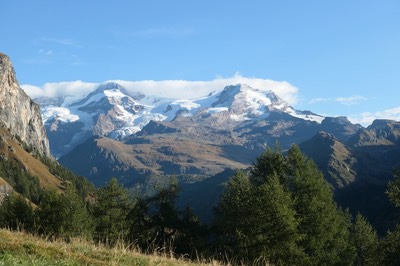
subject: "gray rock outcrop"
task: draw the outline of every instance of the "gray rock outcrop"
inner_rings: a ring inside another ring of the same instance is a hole
[[[49,144],[43,124],[39,105],[33,102],[30,98],[19,86],[13,66],[8,56],[0,53],[0,126],[9,129],[12,135],[17,136],[34,150],[40,154],[50,156]]]

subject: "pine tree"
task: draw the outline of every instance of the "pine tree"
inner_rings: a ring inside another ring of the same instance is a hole
[[[369,265],[373,266],[376,265],[380,265],[380,260],[378,252],[379,240],[376,232],[365,218],[361,214],[357,214],[353,227],[351,236],[353,241],[356,248],[356,259],[355,264],[364,266]]]
[[[158,193],[149,199],[149,209],[152,213],[150,214],[152,221],[153,225],[156,229],[156,234],[155,241],[160,247],[171,246],[172,242],[179,230],[179,222],[180,224],[179,212],[175,205],[176,200],[179,192],[179,188],[177,180],[172,180],[169,186],[161,188]]]
[[[383,254],[382,265],[386,265],[395,266],[400,265],[400,225],[397,225],[395,229],[393,231],[389,231],[382,242],[380,249],[382,253]]]
[[[39,233],[44,234],[50,237],[57,237],[62,235],[63,231],[63,225],[65,217],[65,214],[63,210],[63,206],[60,194],[54,190],[45,190],[43,193],[38,207],[35,211],[35,215],[37,223]]]
[[[268,179],[269,181],[262,185],[253,189],[254,209],[255,227],[252,228],[255,242],[250,250],[254,251],[258,250],[255,255],[261,254],[263,258],[267,258],[269,262],[275,265],[285,265],[298,263],[303,260],[303,254],[298,244],[301,237],[298,233],[297,229],[299,225],[296,215],[292,205],[292,201],[290,195],[281,184],[277,175],[273,174]]]
[[[254,186],[250,183],[248,178],[243,173],[239,173],[230,181],[226,190],[223,194],[217,208],[217,233],[219,236],[221,245],[225,248],[229,255],[244,262],[253,263],[256,261],[264,263],[272,263],[278,265],[292,264],[301,261],[303,255],[297,244],[300,238],[297,232],[297,222],[295,217],[295,213],[292,208],[290,195],[284,189],[275,171],[272,171],[272,174],[265,179],[265,183]]]
[[[229,180],[226,188],[222,194],[215,213],[215,230],[218,237],[217,247],[219,248],[218,252],[228,254],[228,256],[243,260],[249,257],[249,247],[251,243],[251,233],[252,223],[250,220],[252,217],[252,196],[250,183],[244,172],[237,172],[233,178]]]
[[[351,219],[349,214],[340,210],[333,199],[333,193],[314,163],[306,158],[300,151],[297,146],[292,146],[286,159],[278,148],[268,150],[256,161],[250,175],[250,181],[242,174],[232,179],[222,196],[217,209],[217,233],[221,242],[225,246],[229,254],[248,259],[251,263],[261,257],[275,264],[326,265],[349,265],[353,263],[355,255],[355,249],[350,240]]]
[[[259,185],[263,184],[268,181],[268,177],[272,176],[276,176],[280,178],[281,184],[285,184],[287,180],[283,180],[286,176],[285,174],[287,169],[286,160],[282,153],[281,149],[277,144],[273,149],[269,148],[260,156],[256,160],[251,171],[251,182],[255,185]]]
[[[95,228],[95,235],[97,239],[112,246],[116,244],[119,241],[125,241],[128,237],[129,228],[128,215],[131,211],[133,204],[132,199],[129,194],[128,190],[119,185],[116,179],[112,178],[105,186],[97,191],[96,196],[96,202],[93,207],[93,215],[96,223]]]
[[[32,232],[34,228],[34,216],[33,209],[30,203],[25,198],[18,194],[12,193],[5,198],[0,206],[0,214],[1,220],[0,222],[2,227],[6,227],[13,230],[24,230]]]
[[[129,215],[130,227],[129,237],[131,241],[136,242],[142,249],[149,250],[164,248],[162,249],[168,249],[172,248],[174,253],[183,254],[191,256],[195,255],[196,251],[200,251],[203,247],[203,242],[205,231],[199,220],[194,214],[190,208],[186,208],[182,213],[176,206],[176,202],[179,191],[179,186],[177,180],[173,179],[170,184],[160,188],[153,196],[146,198],[137,198],[133,207]]]
[[[389,182],[387,191],[386,192],[387,196],[388,194],[389,199],[396,207],[400,207],[400,170],[396,170],[394,174],[394,178],[393,180]]]
[[[92,226],[92,222],[86,206],[82,198],[77,193],[76,189],[72,186],[68,185],[64,193],[60,193],[54,190],[47,190],[43,193],[41,201],[35,213],[37,221],[39,232],[52,237],[63,237],[67,239],[76,236],[85,236],[87,237],[91,235]]]
[[[128,234],[128,238],[131,243],[135,243],[140,248],[145,251],[149,249],[150,246],[153,241],[156,234],[156,231],[153,225],[152,219],[149,213],[148,200],[137,196],[134,200],[133,206],[131,210],[128,215],[128,222],[129,220],[128,226],[129,230]]]
[[[345,265],[351,265],[354,259],[355,251],[350,240],[350,232],[351,220],[348,214],[339,210],[333,199],[333,194],[329,186],[314,163],[303,155],[297,146],[293,145],[289,151],[287,159],[288,168],[287,173],[294,206],[298,218],[300,222],[298,230],[303,237],[301,245],[309,259],[307,264],[320,265],[332,265],[336,264]]]
[[[202,252],[206,250],[205,242],[205,238],[207,233],[207,229],[202,225],[199,218],[195,215],[193,211],[190,207],[186,207],[180,216],[179,233],[175,241],[175,252],[179,254],[187,254],[191,257],[197,259],[196,256],[197,254]]]
[[[383,255],[383,265],[400,265],[400,224],[398,224],[394,230],[388,232],[381,244],[380,250]],[[390,200],[396,207],[400,207],[400,170],[396,170],[394,174],[394,179],[388,184],[388,188],[386,192]]]
[[[60,210],[62,210],[62,214],[64,218],[63,225],[63,236],[68,238],[78,236],[84,236],[88,237],[91,236],[93,228],[93,222],[91,217],[86,206],[86,203],[78,193],[77,189],[73,185],[69,184],[64,192],[61,196],[60,202],[61,202]]]

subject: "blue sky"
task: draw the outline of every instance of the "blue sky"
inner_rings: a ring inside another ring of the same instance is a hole
[[[400,119],[400,1],[392,0],[368,1],[349,0],[323,1],[268,1],[233,1],[155,0],[141,1],[127,0],[107,1],[103,0],[67,1],[41,0],[1,0],[0,5],[2,25],[0,41],[0,51],[9,55],[13,62],[20,84],[44,88],[46,83],[55,83],[80,80],[87,83],[96,83],[108,80],[125,80],[132,81],[155,80],[212,81],[224,79],[229,81],[238,76],[247,79],[266,79],[289,82],[296,89],[296,100],[292,101],[294,107],[326,115],[347,115],[354,121],[366,125],[376,118]],[[65,87],[53,85],[54,89],[61,90]],[[193,89],[190,81],[187,90]]]

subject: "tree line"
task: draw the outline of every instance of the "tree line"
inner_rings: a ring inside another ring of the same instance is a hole
[[[176,208],[176,201],[179,194],[179,186],[176,180],[158,190],[154,195],[146,197],[132,196],[127,189],[117,183],[117,179],[112,179],[103,187],[95,191],[93,199],[88,200],[79,193],[74,185],[67,185],[65,192],[44,191],[35,207],[22,196],[15,194],[6,197],[0,209],[0,225],[12,229],[22,229],[51,237],[69,239],[73,237],[83,237],[112,246],[121,243],[134,246],[145,252],[166,251],[195,258],[199,256],[217,259],[235,264],[271,265],[400,265],[400,225],[381,239],[362,215],[351,216],[348,211],[340,209],[334,201],[332,190],[314,163],[301,153],[297,146],[292,146],[285,157],[280,148],[269,149],[256,160],[250,172],[238,172],[229,180],[216,208],[214,222],[209,225],[203,225],[189,207],[183,210]],[[389,185],[387,193],[393,203],[400,208],[400,172]]]

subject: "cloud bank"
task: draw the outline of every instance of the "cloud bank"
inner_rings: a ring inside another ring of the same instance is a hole
[[[83,96],[89,93],[95,89],[99,84],[97,83],[91,83],[79,81],[74,81],[70,82],[47,83],[40,87],[32,85],[26,84],[21,85],[21,87],[31,98],[46,97],[50,97],[75,96],[80,97],[78,96]]]
[[[275,81],[267,79],[245,77],[238,74],[231,77],[218,77],[209,81],[166,80],[159,81],[149,80],[136,81],[114,80],[110,80],[105,82],[116,82],[125,87],[132,94],[139,91],[149,95],[178,99],[194,99],[206,96],[211,92],[222,90],[227,85],[246,84],[254,88],[262,90],[270,90],[274,92],[289,104],[294,105],[299,102],[299,91],[296,87],[285,81]],[[26,84],[21,86],[31,98],[46,97],[57,97],[68,96],[81,97],[86,95],[96,89],[101,83],[94,83],[79,81],[68,82],[46,83],[42,87]],[[352,123],[357,123],[366,126],[370,125],[375,119],[387,119],[400,121],[400,107],[374,112],[365,112],[347,116]],[[319,103],[330,102],[336,103],[342,105],[352,106],[370,100],[362,96],[354,96],[350,97],[322,98],[314,98],[307,102],[311,105]]]
[[[181,99],[193,99],[205,96],[211,92],[222,90],[226,85],[246,84],[254,88],[262,90],[270,90],[274,92],[283,99],[292,105],[298,103],[298,88],[285,81],[275,81],[267,79],[245,77],[235,73],[235,75],[227,78],[219,77],[209,81],[166,80],[159,81],[149,80],[138,81],[110,80],[105,82],[114,81],[126,88],[129,92],[133,93],[139,91],[149,95],[156,95],[162,97]],[[83,96],[94,90],[100,83],[91,83],[79,81],[69,82],[47,83],[40,87],[28,84],[20,85],[31,98],[43,97]]]
[[[358,123],[364,126],[370,125],[376,119],[386,119],[391,120],[400,121],[400,107],[394,107],[396,108],[387,109],[383,111],[373,112],[374,113],[369,112],[365,112],[360,114],[354,115],[348,117],[351,122],[354,123]]]

